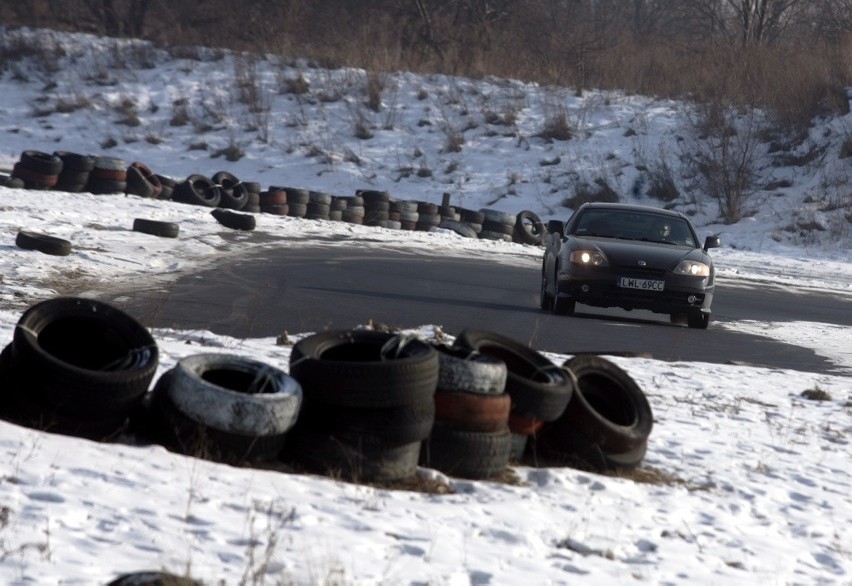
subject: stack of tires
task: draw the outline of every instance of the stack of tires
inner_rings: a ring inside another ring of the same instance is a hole
[[[94,165],[89,175],[86,191],[95,194],[125,194],[127,187],[127,164],[123,159],[114,157],[98,156],[95,159]]]
[[[81,192],[85,190],[89,180],[89,176],[95,164],[95,157],[64,151],[57,151],[53,154],[61,159],[62,163],[62,169],[58,177],[58,181],[54,189],[67,192],[76,193]]]
[[[418,203],[417,211],[418,213],[418,219],[415,228],[418,231],[430,231],[441,223],[441,217],[439,209],[441,207],[436,204],[422,201]]]
[[[295,188],[285,188],[287,203],[289,209],[287,215],[291,217],[302,218],[306,218],[308,211],[308,204],[310,201],[310,193],[308,190]]]
[[[439,376],[435,399],[435,421],[430,434],[421,447],[420,464],[439,470],[453,476],[472,479],[486,479],[498,476],[505,470],[510,458],[512,441],[508,424],[512,398],[505,392],[507,368],[501,360],[460,348],[437,345],[439,360]]]
[[[283,459],[310,471],[334,477],[366,482],[403,480],[415,475],[422,441],[428,436],[434,422],[435,410],[434,396],[438,381],[439,365],[437,352],[432,346],[418,339],[391,333],[368,330],[338,330],[313,334],[297,342],[291,350],[290,372],[302,385],[304,400],[299,418],[285,447]]]
[[[555,364],[542,354],[507,337],[497,333],[469,328],[461,332],[455,340],[452,346],[468,351],[475,352],[501,360],[508,369],[506,391],[511,396],[511,411],[508,424],[512,437],[512,457],[519,460],[522,455],[529,437],[534,437],[546,422],[554,421],[561,417],[571,400],[575,386],[571,374]]]
[[[363,225],[377,227],[388,227],[388,222],[390,218],[390,196],[388,192],[371,190],[360,190],[355,193],[363,199],[365,211]]]
[[[263,213],[282,216],[289,216],[290,208],[288,201],[288,195],[287,191],[284,187],[274,186],[270,186],[267,190],[261,191],[258,198],[260,211]]]
[[[54,188],[58,182],[60,173],[63,165],[62,160],[56,155],[34,150],[27,150],[22,152],[19,161],[14,165],[11,177],[23,181],[25,189],[42,190]]]
[[[5,419],[40,430],[100,440],[114,436],[123,429],[129,416],[141,403],[158,365],[158,348],[150,333],[130,316],[107,304],[90,299],[59,297],[33,305],[19,319],[11,342],[0,355],[0,414]]]
[[[302,391],[298,381],[283,371],[260,361],[226,353],[222,354],[198,354],[184,358],[159,378],[147,401],[137,427],[142,434],[179,453],[234,465],[276,461],[282,451],[289,431],[297,420],[302,400]]]
[[[309,199],[306,208],[305,218],[315,220],[329,220],[330,216],[332,198],[330,194],[317,191],[308,191]]]
[[[364,200],[359,194],[351,197],[346,197],[340,198],[346,201],[346,206],[341,213],[341,218],[343,222],[359,225],[363,225],[366,214],[366,209]]]
[[[483,215],[482,229],[479,233],[480,238],[494,240],[502,240],[508,242],[512,242],[516,223],[516,218],[514,215],[494,209],[484,208],[480,210]]]
[[[517,214],[513,234],[513,241],[517,243],[536,246],[543,245],[546,234],[546,230],[538,215],[528,210],[523,210]]]

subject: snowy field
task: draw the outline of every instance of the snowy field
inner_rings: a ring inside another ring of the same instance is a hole
[[[611,357],[634,377],[651,402],[655,420],[640,481],[568,469],[515,467],[518,485],[457,480],[423,468],[418,473],[445,481],[452,493],[435,495],[355,485],[319,477],[231,467],[169,453],[163,448],[100,443],[42,433],[0,421],[0,582],[7,584],[105,584],[124,571],[165,570],[213,584],[461,585],[572,584],[852,584],[852,332],[832,323],[711,323],[812,348],[839,366],[835,376],[789,370]],[[545,220],[571,214],[561,203],[574,184],[604,171],[632,203],[658,204],[630,188],[640,179],[636,153],[671,152],[681,129],[680,104],[632,96],[573,92],[508,81],[389,75],[386,108],[371,119],[375,133],[369,141],[352,136],[354,98],[363,72],[319,70],[261,62],[263,84],[302,71],[314,88],[306,98],[272,92],[266,137],[245,129],[245,111],[227,99],[235,66],[229,59],[189,62],[154,53],[157,68],[111,69],[109,42],[89,37],[45,35],[64,47],[69,61],[52,74],[0,75],[0,167],[11,168],[23,149],[100,153],[144,162],[157,172],[176,177],[227,170],[246,180],[352,195],[357,188],[384,189],[401,198],[439,202],[443,191],[464,207],[536,212]],[[400,247],[537,267],[542,252],[534,247],[462,238],[448,231],[413,232],[259,215],[256,231],[236,234],[223,228],[201,207],[130,197],[0,189],[0,343],[5,347],[24,308],[58,294],[85,294],[141,279],[165,281],[254,247],[316,245],[318,235],[346,236],[333,246]],[[712,204],[682,202],[702,236],[720,233],[724,248],[712,251],[725,286],[782,286],[799,295],[822,290],[852,300],[851,234],[842,214],[822,212],[807,200],[828,178],[848,177],[851,164],[834,156],[818,168],[772,168],[772,174],[795,178],[792,187],[756,198],[754,215],[734,225],[719,224]],[[290,350],[271,339],[235,339],[200,331],[153,330],[161,353],[158,375],[186,355],[220,351],[254,357],[286,369]],[[172,100],[188,96],[191,106],[221,92],[225,113],[220,124],[199,135],[196,126],[170,127]],[[575,140],[548,142],[534,137],[553,99],[565,105],[580,132]],[[14,246],[19,229],[48,233],[72,241],[73,254],[57,258]],[[465,121],[501,104],[515,104],[517,121],[511,137]],[[129,230],[135,217],[180,222],[179,239],[161,239]],[[852,120],[849,116],[812,129],[812,140],[830,151]],[[34,117],[35,109],[76,94],[96,107]],[[130,96],[136,101],[141,126],[118,126],[115,105]],[[210,154],[236,141],[246,154],[234,163]],[[448,127],[465,131],[461,152],[445,151]],[[823,232],[784,229],[802,218],[822,223]],[[308,98],[336,87],[344,95],[337,103]],[[114,84],[83,83],[95,71],[105,72]],[[831,400],[808,400],[802,392],[823,390]],[[442,316],[416,331],[427,337]],[[427,166],[432,175],[402,172]],[[118,144],[102,151],[107,136]],[[547,353],[557,363],[568,357]],[[203,140],[208,149],[189,148]]]

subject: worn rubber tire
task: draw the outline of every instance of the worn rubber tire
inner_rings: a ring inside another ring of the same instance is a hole
[[[232,174],[225,171],[220,171],[213,175],[212,182],[222,186],[220,206],[227,209],[236,210],[240,210],[244,208],[248,201],[248,196],[249,192],[245,184]]]
[[[175,238],[179,235],[179,225],[176,223],[139,218],[133,220],[133,231],[139,232],[160,237]]]
[[[138,162],[134,162],[127,168],[126,175],[126,194],[135,195],[145,198],[158,199],[162,191],[163,187],[155,173],[143,163]]]
[[[523,244],[536,246],[544,244],[543,243],[546,230],[539,216],[533,212],[528,210],[523,210],[517,214],[514,230],[514,234],[518,242]]]
[[[88,174],[94,167],[95,163],[95,157],[88,155],[84,155],[67,151],[56,151],[52,153],[62,161],[62,169],[59,175],[65,175],[70,172],[80,172]]]
[[[42,175],[59,175],[63,167],[63,162],[57,155],[35,150],[26,150],[21,153],[20,162],[21,166]]]
[[[250,231],[255,229],[256,225],[256,220],[254,216],[248,214],[220,208],[217,208],[210,212],[216,220],[225,227],[237,230]]]
[[[508,429],[489,433],[458,430],[436,422],[429,438],[423,442],[420,453],[419,463],[423,466],[433,468],[452,476],[470,479],[487,479],[500,475],[507,467],[512,448],[511,434]]]
[[[512,397],[512,414],[544,421],[554,421],[560,417],[571,400],[574,389],[573,379],[569,372],[555,364],[542,354],[509,338],[498,333],[468,328],[461,332],[454,341],[453,346],[476,351],[483,354],[495,357],[505,362],[508,370],[506,390]]]
[[[289,430],[296,421],[302,401],[302,389],[297,380],[278,368],[265,363],[235,355],[210,353],[192,355],[181,360],[176,364],[172,381],[168,388],[169,397],[178,409],[193,420],[215,429],[244,435],[265,436],[282,434]]]
[[[88,422],[84,427],[86,436],[96,439],[114,432],[123,425],[128,416],[145,394],[158,364],[158,348],[150,333],[133,318],[113,306],[92,299],[58,297],[32,305],[20,318],[14,332],[12,344],[17,369],[26,376],[25,380],[29,397],[46,411],[56,413],[62,420]]]
[[[331,405],[358,407],[390,407],[422,402],[434,395],[438,380],[439,366],[437,353],[432,346],[415,338],[406,338],[390,333],[368,330],[335,330],[313,334],[300,340],[292,348],[290,358],[290,372],[302,385],[306,397]]]
[[[106,586],[203,586],[203,582],[167,572],[157,571],[141,571],[123,574],[109,582]]]
[[[209,178],[199,174],[192,174],[187,177],[187,179],[177,185],[174,189],[172,196],[173,200],[192,205],[197,205],[209,207],[218,207],[221,201],[221,188]]]
[[[630,375],[611,361],[597,355],[579,355],[565,362],[565,368],[573,372],[578,381],[575,395],[562,417],[542,429],[537,440],[539,454],[553,458],[554,456],[564,459],[577,458],[596,468],[620,462],[620,467],[637,465],[635,455],[644,456],[644,449],[653,426],[653,417],[650,405],[645,395]]]
[[[466,224],[456,220],[445,219],[439,223],[438,228],[450,230],[463,237],[477,239],[478,235],[475,231]]]
[[[16,245],[20,248],[27,250],[36,250],[45,254],[56,256],[66,256],[70,254],[72,250],[72,245],[70,241],[60,238],[44,234],[22,230],[16,235]]]
[[[506,393],[490,395],[470,392],[437,390],[434,396],[435,410],[435,421],[445,426],[464,431],[487,432],[496,432],[507,428],[511,406],[511,397]]]
[[[304,425],[317,432],[323,432],[333,435],[344,435],[364,441],[396,445],[419,441],[427,437],[435,420],[436,404],[430,397],[420,403],[410,403],[399,406],[378,408],[325,405],[315,400],[304,402],[299,418],[300,425]]]
[[[461,391],[484,394],[502,394],[505,390],[508,371],[506,365],[502,360],[467,349],[450,346],[443,344],[436,344],[434,348],[438,351],[439,365],[439,374],[437,388],[441,390],[456,391]]]

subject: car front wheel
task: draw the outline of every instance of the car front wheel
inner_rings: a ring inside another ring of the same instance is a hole
[[[558,295],[553,297],[552,310],[553,313],[559,315],[572,315],[575,310],[575,299],[560,297]]]
[[[694,312],[690,312],[687,317],[687,324],[689,328],[702,329],[707,329],[710,321],[710,314],[699,311]]]

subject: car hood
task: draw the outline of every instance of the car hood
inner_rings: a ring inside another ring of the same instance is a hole
[[[604,254],[609,261],[611,266],[636,266],[640,261],[644,261],[647,267],[669,270],[675,269],[679,262],[686,259],[709,263],[709,257],[702,249],[690,247],[639,241],[604,238],[579,238],[573,237],[575,244],[571,249],[584,248],[596,249]]]

